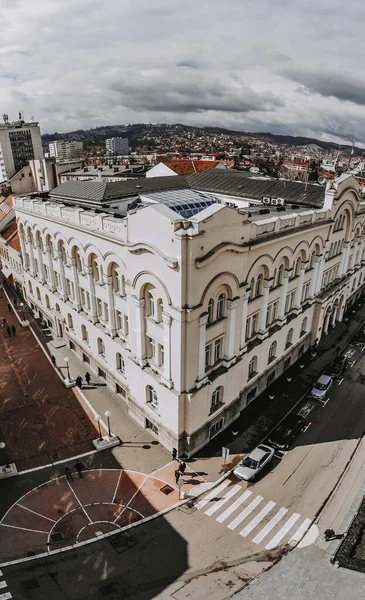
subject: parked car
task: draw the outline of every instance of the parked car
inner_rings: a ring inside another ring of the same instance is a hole
[[[277,429],[270,434],[268,443],[273,447],[280,450],[287,450],[299,433],[303,432],[307,429],[308,425],[305,419],[294,412],[287,416],[277,428]]]
[[[234,473],[238,479],[249,481],[253,479],[272,459],[275,452],[274,448],[263,444],[260,444],[248,455],[240,462],[234,470]]]
[[[351,344],[361,348],[364,348],[365,346],[365,331],[360,331],[351,342]]]
[[[349,365],[349,361],[347,357],[345,356],[341,356],[343,357],[338,357],[330,366],[327,370],[326,373],[328,375],[332,378],[335,379],[340,379],[342,376],[344,372],[348,367]]]
[[[325,401],[327,394],[331,387],[333,383],[333,378],[328,375],[322,374],[312,388],[310,395],[314,398],[322,402],[326,402]]]

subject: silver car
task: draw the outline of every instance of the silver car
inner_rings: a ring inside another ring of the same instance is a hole
[[[323,403],[324,403],[328,392],[333,384],[333,378],[327,375],[321,375],[317,381],[314,385],[311,391],[311,396],[316,399]]]
[[[261,444],[256,448],[240,462],[234,470],[234,474],[239,479],[249,481],[253,479],[272,459],[275,452],[273,448],[263,444]]]

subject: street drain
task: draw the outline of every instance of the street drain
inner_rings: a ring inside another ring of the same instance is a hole
[[[168,485],[164,485],[160,490],[161,491],[166,495],[168,495],[172,493],[174,491],[173,488]]]
[[[64,537],[62,533],[61,532],[57,532],[52,534],[51,534],[50,538],[53,543],[56,543],[64,540]]]

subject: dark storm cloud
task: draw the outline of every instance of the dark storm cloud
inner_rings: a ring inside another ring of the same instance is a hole
[[[341,101],[346,101],[361,105],[365,105],[365,79],[361,76],[356,77],[348,73],[332,72],[325,68],[318,71],[304,71],[299,69],[289,68],[284,68],[279,73],[294,82],[298,83],[305,89],[299,88],[299,92],[316,93],[326,97],[331,97],[336,98]]]

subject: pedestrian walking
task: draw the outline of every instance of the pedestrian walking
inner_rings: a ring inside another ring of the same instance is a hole
[[[13,324],[11,328],[11,329],[14,336],[16,335],[16,328]]]
[[[172,453],[172,459],[173,461],[177,460],[177,449],[175,448],[173,448]]]
[[[74,466],[78,473],[80,478],[82,478],[82,471],[84,470],[84,466],[79,460]]]
[[[7,326],[7,332],[9,337],[11,337],[11,330],[9,326]]]
[[[176,484],[178,484],[181,476],[181,473],[179,469],[175,470],[175,476]]]
[[[90,385],[91,377],[90,373],[88,372],[86,372],[85,377],[87,384],[88,385]]]
[[[7,323],[6,318],[3,318],[2,320],[2,324],[4,327]]]
[[[66,466],[64,470],[65,474],[67,480],[73,481],[72,471],[71,470],[69,466]]]
[[[8,306],[8,311],[11,312],[11,306],[9,302],[7,306]]]
[[[81,376],[79,374],[76,379],[76,383],[77,387],[82,388],[82,382],[83,380]]]
[[[181,474],[182,476],[185,473],[186,467],[187,466],[185,462],[184,461],[180,461],[179,471]]]
[[[51,361],[53,366],[55,367],[56,365],[56,359],[54,355],[51,355]]]

